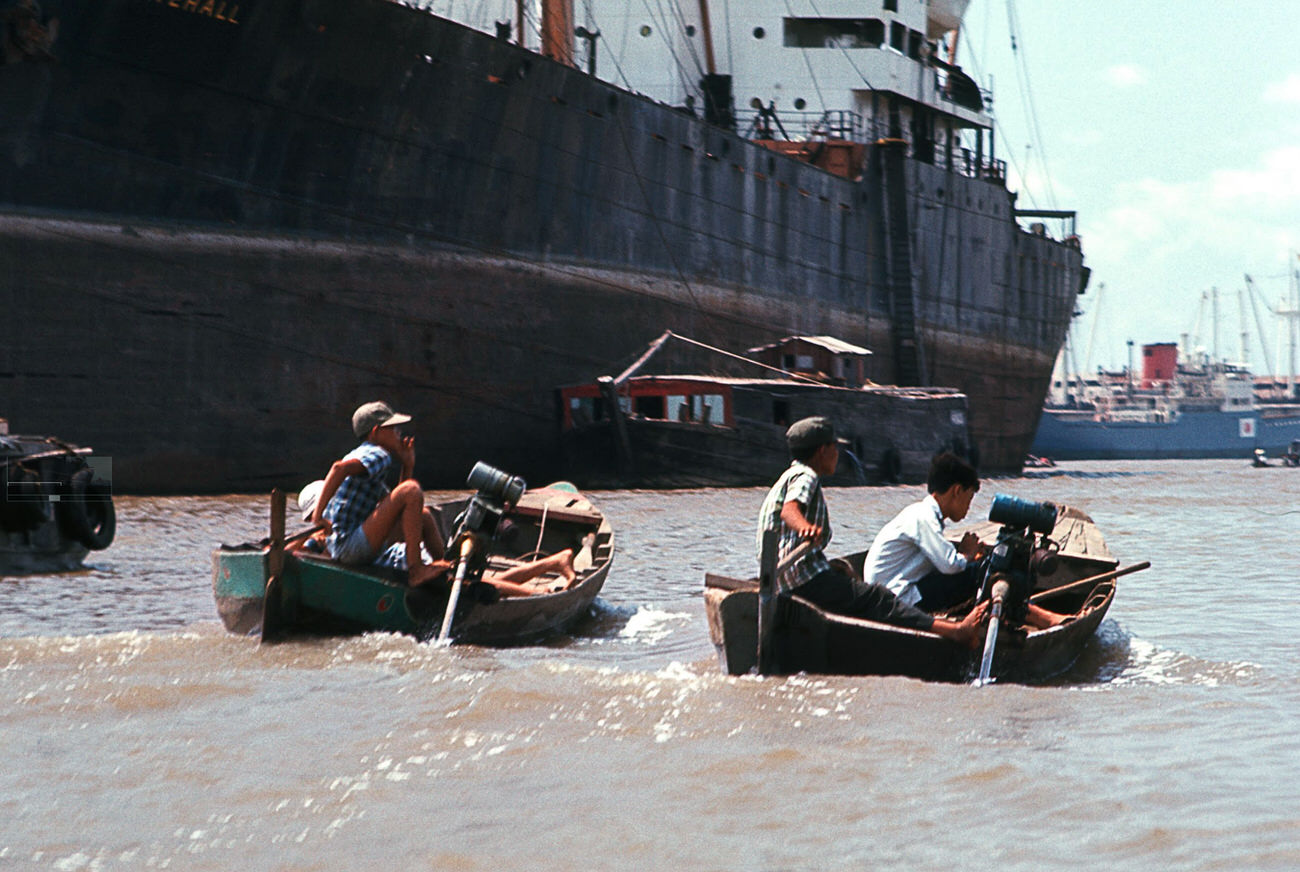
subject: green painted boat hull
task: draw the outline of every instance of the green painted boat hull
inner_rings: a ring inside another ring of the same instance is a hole
[[[258,634],[266,641],[298,633],[331,635],[370,632],[404,633],[424,640],[436,635],[444,618],[450,585],[432,584],[413,589],[405,585],[405,571],[371,567],[344,566],[326,559],[285,555],[280,575],[270,580],[267,548],[259,545],[223,546],[213,551],[213,591],[219,615],[228,630],[241,635]],[[515,538],[529,545],[545,540],[548,552],[571,546],[589,532],[596,534],[595,561],[574,586],[559,592],[492,600],[495,591],[482,583],[470,584],[461,593],[452,632],[453,641],[498,644],[521,642],[564,630],[587,612],[603,586],[613,559],[614,539],[607,522],[585,502],[588,517],[567,516],[562,509],[549,510],[549,518],[511,517],[517,529]]]

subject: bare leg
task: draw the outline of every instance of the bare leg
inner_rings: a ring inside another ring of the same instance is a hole
[[[432,513],[428,508],[423,508],[422,513],[422,521],[423,541],[426,549],[434,560],[443,559],[445,552],[445,545],[441,533]]]
[[[531,563],[519,565],[500,573],[484,572],[483,580],[493,585],[505,597],[532,595],[547,591],[526,585],[528,582],[546,573],[558,573],[565,579],[564,586],[554,589],[565,589],[573,584],[576,579],[576,574],[573,568],[573,552],[569,548]]]
[[[392,531],[399,529],[406,548],[409,583],[414,586],[424,582],[439,573],[437,568],[423,563],[420,548],[423,537],[423,493],[415,479],[407,479],[399,484],[377,507],[363,525],[363,529],[372,548],[377,553]]]
[[[1070,616],[1050,611],[1033,604],[1029,604],[1026,623],[1037,629],[1044,629],[1064,623]]]
[[[572,584],[577,578],[573,566],[573,551],[568,548],[552,555],[527,564],[516,566],[501,573],[493,574],[492,580],[520,584],[547,573],[558,573],[565,579],[566,587]]]

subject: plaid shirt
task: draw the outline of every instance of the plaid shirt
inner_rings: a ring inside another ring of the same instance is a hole
[[[362,525],[389,491],[384,479],[393,462],[393,458],[385,449],[371,442],[364,442],[342,459],[345,461],[358,458],[365,467],[365,474],[348,476],[340,485],[323,512],[323,517],[331,523],[329,543],[332,554],[334,544]]]
[[[771,488],[761,507],[758,520],[756,545],[761,563],[762,538],[765,530],[780,530],[778,560],[782,559],[803,541],[781,518],[781,512],[785,503],[791,501],[799,503],[807,520],[824,531],[814,548],[776,579],[778,592],[788,593],[831,567],[822,550],[830,541],[832,532],[818,474],[804,463],[795,460]]]

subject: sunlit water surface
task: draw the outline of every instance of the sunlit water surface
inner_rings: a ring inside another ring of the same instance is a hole
[[[752,566],[752,527],[762,490],[594,493],[618,533],[618,554],[598,606],[573,634],[525,649],[435,648],[397,636],[305,640],[269,647],[226,634],[214,615],[209,571],[212,546],[265,536],[267,500],[253,497],[118,498],[119,537],[81,573],[0,579],[0,738],[0,869],[757,869],[1300,869],[1299,469],[1254,469],[1234,461],[1076,463],[1028,477],[987,482],[971,513],[983,517],[996,491],[1074,504],[1090,511],[1124,564],[1150,559],[1153,569],[1121,579],[1112,612],[1072,672],[1050,687],[938,685],[897,678],[727,677],[718,668],[700,601],[705,571],[747,574]],[[919,488],[828,490],[838,550],[859,549]]]

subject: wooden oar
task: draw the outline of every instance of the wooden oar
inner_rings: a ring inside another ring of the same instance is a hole
[[[777,565],[775,571],[775,577],[779,578],[788,568],[804,556],[815,547],[814,543],[810,541],[802,542],[784,558]]]
[[[260,640],[264,642],[274,641],[280,628],[281,596],[282,583],[280,577],[283,567],[285,548],[284,530],[285,526],[285,494],[277,488],[271,494],[270,540],[267,558],[268,576],[264,592]]]
[[[772,634],[775,628],[777,579],[791,566],[815,547],[813,542],[805,541],[800,544],[778,563],[776,557],[779,547],[779,531],[768,530],[763,533],[760,561],[757,660],[758,672],[762,675],[769,674],[773,666]]]
[[[773,664],[772,634],[775,628],[776,600],[777,557],[780,532],[774,529],[763,531],[760,550],[759,593],[759,602],[757,620],[757,645],[756,658],[757,668],[760,675],[770,674]]]
[[[1113,570],[1037,593],[1031,596],[1029,600],[1030,604],[1036,604],[1044,599],[1060,593],[1098,583],[1149,568],[1150,562],[1144,561],[1125,568]]]

